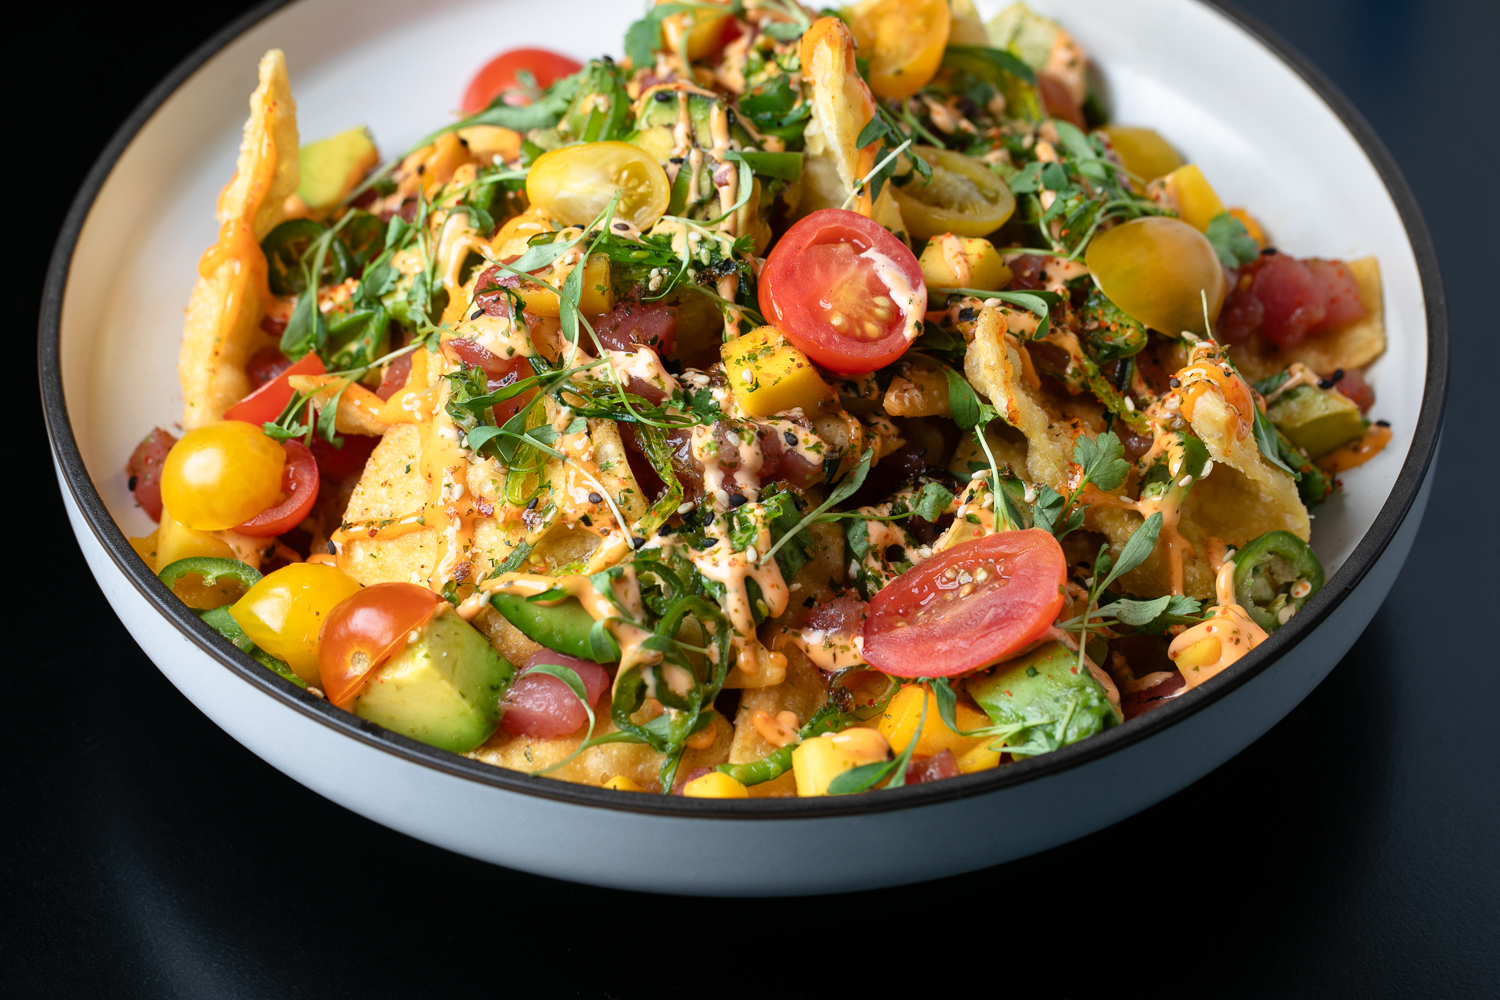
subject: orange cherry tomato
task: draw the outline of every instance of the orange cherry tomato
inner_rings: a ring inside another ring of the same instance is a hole
[[[347,598],[331,611],[322,630],[318,653],[319,671],[323,689],[330,702],[347,710],[360,692],[370,674],[390,657],[434,616],[443,602],[439,596],[426,588],[411,583],[391,582],[372,585]]]
[[[865,659],[885,674],[902,677],[952,676],[995,664],[1014,656],[1049,630],[1062,607],[1067,563],[1059,543],[1048,531],[1036,528],[989,535],[956,545],[897,577],[872,599],[863,629]]]
[[[521,48],[508,51],[495,57],[477,72],[466,88],[461,107],[464,116],[472,115],[484,110],[496,97],[507,91],[506,104],[530,104],[530,100],[523,91],[519,71],[530,71],[538,88],[545,89],[557,80],[575,73],[582,68],[580,63],[568,57],[548,50],[536,48]]]
[[[318,496],[320,480],[317,463],[313,453],[299,441],[290,440],[281,443],[286,455],[286,463],[283,468],[281,489],[286,496],[282,502],[269,508],[238,526],[235,530],[241,534],[257,537],[271,537],[278,536],[296,527],[310,512]]]
[[[874,371],[898,359],[908,348],[926,311],[927,292],[919,262],[909,249],[880,225],[857,213],[841,209],[821,209],[810,214],[792,226],[774,248],[760,277],[758,299],[763,315],[813,361],[833,371],[852,374]]]
[[[933,79],[941,64],[951,28],[951,17],[947,0],[863,0],[848,11],[850,29],[858,44],[860,53],[869,60],[869,87],[878,97],[903,100],[911,96]]]

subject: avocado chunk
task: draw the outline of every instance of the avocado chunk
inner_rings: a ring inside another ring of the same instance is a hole
[[[423,628],[419,638],[378,668],[354,703],[354,714],[427,744],[455,752],[468,752],[483,743],[498,728],[500,703],[512,681],[514,669],[479,632],[446,607]]]
[[[1273,424],[1282,431],[1291,442],[1315,460],[1365,433],[1366,426],[1357,405],[1335,389],[1324,390],[1308,385],[1300,385],[1286,392],[1267,408],[1267,415]]]
[[[1006,738],[1007,751],[1020,758],[1044,753],[1092,736],[1122,721],[1118,708],[1112,705],[1105,690],[1086,667],[1080,668],[1077,654],[1055,640],[968,681],[967,691],[997,726],[1024,725],[1017,733]]]
[[[301,146],[299,152],[300,180],[297,194],[310,209],[319,210],[333,207],[349,194],[369,170],[377,164],[379,159],[375,145],[365,128],[361,126],[328,138]]]

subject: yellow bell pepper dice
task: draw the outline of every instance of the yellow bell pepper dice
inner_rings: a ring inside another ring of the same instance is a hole
[[[614,775],[602,785],[607,789],[634,792],[645,792],[644,788],[626,775]]]
[[[1170,173],[1183,165],[1183,160],[1174,148],[1154,129],[1117,125],[1105,125],[1103,129],[1127,170],[1138,177],[1142,185]]]
[[[1001,761],[1003,750],[990,750],[990,744],[998,742],[998,736],[985,739],[981,739],[976,746],[957,759],[957,767],[962,774],[969,774],[998,767]]]
[[[794,777],[799,797],[814,797],[828,794],[828,786],[839,775],[860,766],[890,759],[890,744],[880,733],[872,729],[856,727],[834,734],[827,734],[802,741],[793,752],[792,760]]]
[[[1011,269],[1004,263],[988,239],[942,234],[929,241],[919,260],[925,283],[931,288],[971,288],[986,291],[997,291],[1008,285],[1012,277]]]
[[[299,152],[300,179],[297,194],[310,209],[319,210],[333,207],[349,194],[371,168],[379,163],[379,154],[365,127],[361,126],[300,147]]]
[[[728,775],[715,771],[687,782],[683,787],[684,797],[726,799],[746,799],[750,796],[745,785]]]
[[[729,380],[741,410],[752,416],[765,417],[797,407],[809,409],[832,392],[805,354],[788,343],[775,327],[763,326],[722,346],[721,353]]]
[[[947,750],[960,757],[981,742],[984,738],[961,736],[948,728],[941,719],[935,694],[922,685],[906,685],[891,701],[879,722],[878,729],[896,751],[901,752],[912,739],[921,718],[923,693],[927,699],[926,720],[914,751],[916,757],[928,757]],[[990,720],[981,712],[961,702],[956,705],[955,720],[962,731],[976,730],[991,725]]]
[[[1177,205],[1182,219],[1200,231],[1206,231],[1211,220],[1226,211],[1224,204],[1196,164],[1188,164],[1173,171],[1165,177],[1168,194]]]

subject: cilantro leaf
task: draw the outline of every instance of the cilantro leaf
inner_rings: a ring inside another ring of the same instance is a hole
[[[1259,245],[1249,234],[1244,224],[1225,211],[1211,218],[1205,234],[1225,268],[1232,268],[1251,263],[1259,257],[1260,251]]]
[[[1084,469],[1084,479],[1106,492],[1116,489],[1123,483],[1131,468],[1130,463],[1124,459],[1124,450],[1119,438],[1112,431],[1108,431],[1091,440],[1085,435],[1080,435],[1075,444],[1073,459]]]
[[[961,430],[971,430],[981,421],[981,406],[976,393],[966,380],[958,372],[951,368],[944,368],[947,377],[950,413],[952,418]]]
[[[954,495],[938,482],[930,481],[924,484],[916,499],[913,510],[916,516],[935,523],[954,501]]]

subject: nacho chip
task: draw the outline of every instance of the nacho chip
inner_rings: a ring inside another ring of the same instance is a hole
[[[259,63],[259,85],[250,98],[251,115],[246,124],[235,175],[218,197],[217,215],[222,225],[216,244],[204,253],[199,265],[199,278],[189,301],[179,363],[179,379],[184,399],[183,427],[190,429],[220,420],[225,409],[245,396],[251,388],[245,369],[251,354],[275,341],[259,328],[267,297],[266,262],[258,242],[283,218],[283,203],[297,189],[299,173],[296,107],[290,92],[283,52],[271,49]]]

